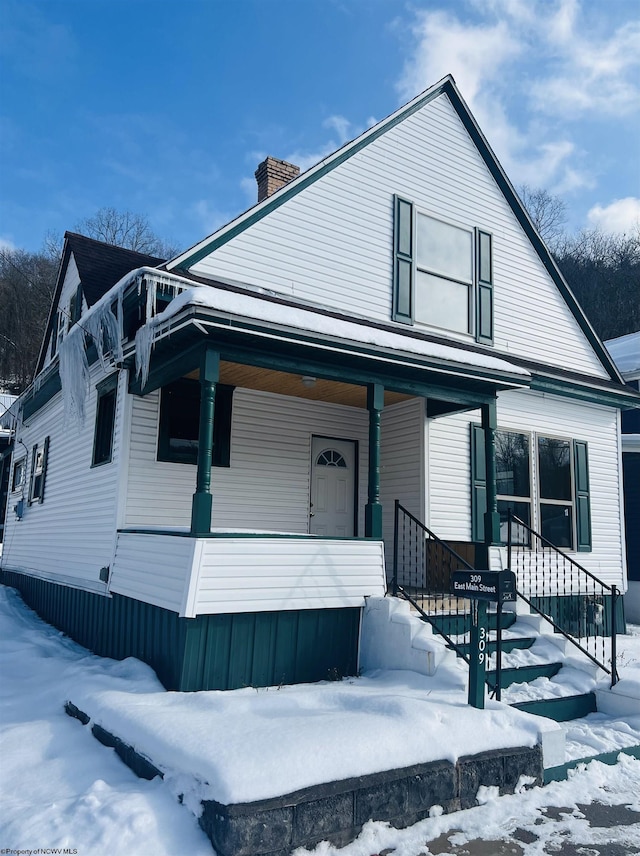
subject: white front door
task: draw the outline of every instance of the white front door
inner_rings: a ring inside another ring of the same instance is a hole
[[[356,504],[355,495],[356,445],[355,441],[318,437],[312,437],[310,512],[310,533],[327,537],[350,537],[355,535],[355,522]]]

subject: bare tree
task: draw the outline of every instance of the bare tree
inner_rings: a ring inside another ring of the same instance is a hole
[[[553,195],[543,188],[534,188],[524,183],[518,188],[521,199],[539,233],[547,245],[552,249],[564,234],[564,226],[567,220],[566,205],[561,198]]]
[[[32,253],[21,250],[4,250],[0,251],[0,388],[4,387],[10,391],[19,393],[28,385],[32,378],[50,305],[53,297],[58,267],[58,259],[45,253]]]
[[[146,216],[128,211],[119,211],[111,207],[102,207],[91,217],[85,218],[76,224],[75,230],[80,233],[107,243],[162,258],[170,258],[177,254],[178,250],[173,244],[158,237],[152,230]]]
[[[595,229],[583,230],[574,236],[566,236],[557,243],[554,254],[559,267],[599,336],[604,339],[612,338],[640,330],[640,226],[636,226],[629,234],[607,234]]]

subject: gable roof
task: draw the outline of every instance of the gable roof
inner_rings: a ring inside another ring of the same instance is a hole
[[[448,75],[358,137],[349,142],[265,199],[234,219],[211,235],[165,264],[164,267],[177,273],[186,270],[272,212],[391,129],[442,95],[447,96],[514,214],[591,346],[611,378],[618,383],[623,383],[617,367],[587,318],[534,225],[518,195],[462,97],[452,76]]]
[[[65,242],[53,300],[48,318],[42,345],[36,366],[35,375],[41,370],[49,342],[53,320],[59,301],[70,260],[73,255],[77,267],[83,295],[89,307],[96,303],[106,292],[129,272],[139,267],[157,267],[163,263],[164,259],[99,241],[79,234],[67,231],[64,236]]]
[[[92,306],[98,300],[119,280],[132,270],[141,267],[156,267],[164,262],[164,259],[106,243],[72,232],[65,232],[66,246],[73,255],[79,274],[84,296],[88,306]]]

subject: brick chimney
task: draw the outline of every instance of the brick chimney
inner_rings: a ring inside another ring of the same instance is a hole
[[[300,174],[300,168],[293,164],[268,156],[264,161],[260,163],[255,173],[255,177],[258,185],[258,202],[262,201],[266,198],[270,196],[283,186]]]

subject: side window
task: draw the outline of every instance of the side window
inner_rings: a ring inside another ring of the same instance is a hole
[[[497,431],[495,436],[496,452],[496,479],[497,509],[500,516],[500,525],[501,541],[506,544],[508,536],[508,512],[510,511],[527,525],[531,526],[532,517],[531,508],[530,438],[528,434],[517,433],[508,431]],[[515,526],[512,532],[512,537],[517,543],[528,544],[530,540],[528,532],[522,526]]]
[[[28,504],[43,503],[44,499],[45,485],[49,451],[49,446],[50,438],[47,436],[42,444],[32,446],[31,465],[31,469]]]
[[[199,430],[200,386],[199,381],[186,378],[181,379],[162,388],[160,399],[160,415],[157,460],[162,461],[191,464],[197,464]],[[213,450],[212,465],[219,467],[230,467],[230,446],[233,387],[217,383],[216,388],[214,415]]]
[[[14,463],[11,485],[11,492],[19,492],[24,486],[26,470],[26,458],[22,458]]]
[[[97,386],[97,403],[92,462],[92,466],[98,466],[108,463],[112,460],[118,377],[117,372]]]
[[[537,437],[538,463],[540,527],[542,536],[559,548],[573,548],[574,505],[571,453],[571,441],[545,437]]]

